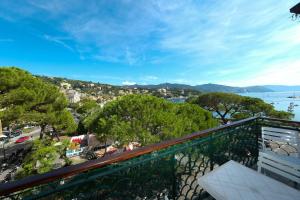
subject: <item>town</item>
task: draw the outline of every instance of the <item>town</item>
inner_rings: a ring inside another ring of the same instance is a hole
[[[256,1],[238,0],[231,1],[187,0],[164,1],[150,0],[139,1],[127,0],[110,1],[100,0],[50,0],[46,1],[32,0],[0,0],[0,200],[26,200],[30,199],[77,200],[93,199],[114,200],[254,200],[291,200],[300,199],[300,42],[300,0],[277,1],[273,0]]]

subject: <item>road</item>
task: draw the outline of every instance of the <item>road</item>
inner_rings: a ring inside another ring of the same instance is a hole
[[[9,143],[4,144],[5,152],[5,156],[8,157],[14,153],[21,149],[26,149],[30,147],[32,143],[32,140],[39,138],[39,136],[41,129],[39,128],[37,128],[35,129],[29,133],[25,133],[17,137],[11,139]],[[15,141],[19,138],[24,136],[30,136],[31,138],[30,140],[22,143],[15,144]],[[0,148],[0,159],[1,161],[4,157],[3,145],[1,145]]]

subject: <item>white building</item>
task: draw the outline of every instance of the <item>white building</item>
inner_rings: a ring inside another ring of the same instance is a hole
[[[62,88],[67,90],[71,88],[71,84],[70,84],[66,82],[61,82],[60,84],[61,88]]]
[[[118,91],[119,95],[121,95],[125,94],[124,90],[120,90]]]
[[[81,94],[75,90],[69,90],[66,92],[67,96],[67,97],[70,103],[76,103],[80,101]]]
[[[166,95],[167,93],[167,89],[163,88],[159,88],[161,89],[158,89],[158,92],[162,93],[160,94]]]

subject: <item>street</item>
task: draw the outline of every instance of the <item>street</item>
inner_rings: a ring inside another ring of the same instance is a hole
[[[7,143],[3,145],[0,146],[0,183],[3,182],[3,183],[12,180],[13,177],[17,170],[20,166],[22,161],[25,157],[32,145],[32,141],[35,139],[39,138],[39,136],[41,129],[37,126],[34,130],[28,133],[24,133],[17,137],[13,138]],[[16,140],[24,136],[29,136],[31,140],[28,140],[22,143],[15,143]]]
[[[9,141],[9,143],[4,144],[5,151],[5,155],[7,158],[11,156],[11,155],[15,153],[19,150],[26,149],[30,147],[32,142],[32,140],[39,138],[39,136],[41,129],[38,127],[29,133],[25,133],[17,137],[13,138]],[[28,136],[33,137],[31,139],[23,143],[20,143],[16,144],[15,141],[19,138],[24,136]],[[1,164],[4,157],[4,152],[3,145],[1,145],[0,148],[0,158]]]

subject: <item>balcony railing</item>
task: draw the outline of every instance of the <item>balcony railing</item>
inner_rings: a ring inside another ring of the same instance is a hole
[[[208,194],[198,185],[197,179],[228,161],[234,160],[255,170],[260,146],[261,126],[279,127],[300,130],[300,123],[284,120],[265,118],[250,118],[219,127],[206,130],[183,137],[144,147],[131,151],[102,158],[84,163],[63,168],[45,174],[32,176],[13,182],[0,185],[0,199],[117,199],[167,199],[199,199],[206,198]]]

